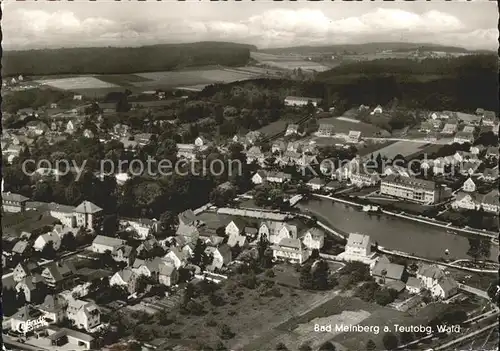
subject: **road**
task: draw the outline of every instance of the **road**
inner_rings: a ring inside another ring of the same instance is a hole
[[[422,139],[418,139],[398,138],[391,138],[371,137],[363,137],[363,139],[368,140],[390,141],[403,141],[419,143],[426,144],[434,144],[443,145],[450,144],[454,141],[451,139],[439,139],[435,141],[433,141]]]
[[[45,351],[45,350],[49,351],[49,349],[38,347],[33,346],[28,344],[16,342],[18,341],[6,334],[2,334],[2,337],[4,345],[8,346],[8,349],[13,350],[19,350],[40,351]]]

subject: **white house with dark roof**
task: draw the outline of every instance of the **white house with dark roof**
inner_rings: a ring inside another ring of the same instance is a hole
[[[472,178],[469,177],[463,184],[462,187],[463,191],[468,192],[475,192],[477,187],[476,186],[476,185],[472,179]]]
[[[45,246],[46,245],[50,242],[52,242],[53,247],[56,251],[60,249],[61,243],[61,238],[55,233],[51,232],[40,235],[37,239],[36,239],[33,245],[33,248],[37,251],[42,251]]]
[[[371,250],[371,243],[369,235],[364,235],[357,233],[350,233],[345,247],[345,251],[337,256],[338,259],[346,261],[358,261],[367,264],[371,263],[375,255]]]
[[[77,226],[92,230],[94,229],[95,220],[102,214],[102,209],[96,205],[89,201],[83,201],[80,205],[75,208],[74,213],[75,211],[76,222]]]
[[[319,190],[325,185],[325,181],[322,179],[318,177],[317,177],[310,180],[306,183],[307,186],[313,190]]]
[[[378,105],[378,106],[374,108],[372,112],[369,114],[373,115],[375,114],[379,114],[383,113],[383,109],[382,109],[381,105]]]
[[[321,99],[306,97],[291,96],[287,96],[284,101],[285,105],[288,106],[304,106],[308,105],[309,101],[315,108],[320,103]]]
[[[370,272],[371,276],[375,278],[376,282],[380,284],[386,284],[397,281],[401,281],[405,270],[404,266],[390,262],[388,258],[385,255],[378,258],[373,266],[371,267]]]
[[[280,259],[301,264],[305,262],[309,258],[311,251],[307,249],[300,239],[288,238],[282,238],[279,243],[272,246],[273,254],[274,259]]]
[[[170,250],[164,257],[164,259],[171,261],[174,265],[175,268],[178,269],[182,267],[186,264],[189,257],[188,253],[182,250],[175,247],[174,247],[170,249]]]
[[[358,143],[361,139],[361,131],[356,131],[351,130],[348,134],[346,140],[346,142],[351,143]]]
[[[116,249],[126,244],[126,241],[121,239],[98,235],[93,241],[91,247],[91,251],[98,253],[104,253],[108,250],[112,252]]]
[[[417,272],[417,278],[421,281],[423,286],[427,289],[431,289],[435,285],[442,279],[446,277],[444,271],[438,266],[434,264],[430,265],[426,264],[422,264]]]
[[[440,281],[430,289],[431,295],[435,298],[446,299],[458,293],[458,285],[456,281],[454,279],[450,277],[446,277]]]
[[[213,260],[211,264],[207,266],[207,270],[212,271],[216,269],[220,269],[224,266],[228,265],[232,260],[231,250],[228,245],[224,244],[217,247],[210,246],[205,249],[205,253],[212,256]]]
[[[5,212],[24,212],[26,209],[26,203],[29,199],[26,197],[22,195],[9,192],[2,192],[2,210]]]
[[[441,131],[441,134],[448,135],[452,135],[456,133],[458,128],[457,124],[453,123],[446,123]]]
[[[302,238],[302,241],[305,246],[306,247],[311,250],[315,249],[320,250],[322,249],[324,245],[325,233],[324,231],[318,228],[314,227],[314,228],[309,229]]]
[[[289,124],[287,127],[285,134],[285,136],[294,135],[298,134],[299,126],[298,124]]]
[[[137,274],[129,268],[126,268],[117,272],[110,278],[109,283],[110,286],[121,286],[125,288],[130,295],[136,292]]]

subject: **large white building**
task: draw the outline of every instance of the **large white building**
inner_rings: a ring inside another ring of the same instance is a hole
[[[348,261],[357,261],[362,262],[368,264],[372,263],[372,261],[375,255],[371,250],[371,243],[369,235],[364,235],[357,233],[350,233],[347,243],[345,247],[345,251],[337,256],[338,259]]]
[[[279,244],[272,246],[274,259],[280,259],[301,264],[309,258],[310,254],[310,250],[306,249],[303,243],[298,239],[288,238],[284,238],[280,240]]]
[[[320,101],[320,99],[305,97],[290,96],[286,97],[284,102],[286,106],[306,106],[310,101],[316,108]]]
[[[402,199],[418,202],[424,204],[431,204],[439,202],[443,196],[444,189],[436,184],[435,182],[409,177],[404,177],[397,175],[390,175],[382,180],[380,186],[380,194],[383,195],[393,196]]]

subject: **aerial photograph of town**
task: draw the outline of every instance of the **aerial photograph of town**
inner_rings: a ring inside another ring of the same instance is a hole
[[[2,350],[61,351],[366,351],[489,351],[498,350],[500,305],[499,260],[499,74],[498,3],[489,1],[346,2],[74,1],[2,1],[1,115]]]

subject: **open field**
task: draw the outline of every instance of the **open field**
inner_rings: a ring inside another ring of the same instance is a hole
[[[380,153],[381,156],[390,159],[394,158],[395,156],[399,154],[406,157],[420,153],[424,149],[430,145],[425,144],[407,141],[398,141],[394,143],[372,152],[373,156],[376,157]],[[370,155],[367,156],[370,157]]]
[[[314,70],[320,72],[325,71],[330,69],[330,67],[311,61],[307,60],[306,57],[286,55],[277,55],[262,53],[255,52],[251,52],[251,57],[262,64],[269,66],[283,69],[292,70],[300,68],[303,70]]]
[[[279,133],[285,131],[287,126],[290,122],[290,121],[283,120],[279,120],[274,122],[273,122],[259,129],[258,131],[262,133],[264,136],[269,137]]]
[[[89,76],[75,76],[77,77],[61,78],[49,79],[37,80],[36,82],[43,85],[47,85],[58,89],[65,90],[88,89],[113,88],[119,87],[118,85],[103,81],[95,77]]]
[[[102,75],[95,77],[100,80],[108,83],[117,85],[122,86],[126,86],[133,85],[133,83],[142,82],[148,81],[149,79],[133,74],[118,74],[114,75]]]
[[[382,132],[383,130],[377,127],[370,124],[359,122],[350,121],[345,119],[341,119],[336,117],[329,117],[327,118],[322,118],[318,120],[318,124],[330,124],[334,126],[335,133],[339,133],[346,134],[350,131],[359,131],[362,133],[362,137],[365,136],[373,136],[377,134]]]

